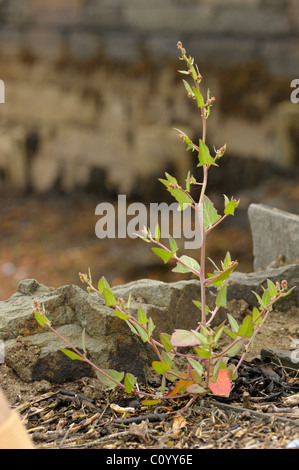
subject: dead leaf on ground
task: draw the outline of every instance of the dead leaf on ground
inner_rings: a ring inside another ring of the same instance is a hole
[[[131,434],[147,444],[151,441],[151,439],[149,433],[148,425],[149,421],[145,420],[140,423],[141,424],[134,423],[130,423],[129,427],[129,431]]]

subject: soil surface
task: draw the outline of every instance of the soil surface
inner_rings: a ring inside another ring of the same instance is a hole
[[[290,337],[299,338],[298,307],[284,313],[274,311],[255,341],[254,348],[247,359],[249,370],[253,366],[253,376],[248,376],[236,386],[235,395],[230,401],[209,396],[194,402],[184,411],[187,400],[172,401],[148,408],[142,407],[136,397],[127,397],[118,390],[104,391],[96,379],[84,378],[72,383],[54,384],[44,381],[25,384],[4,364],[0,365],[0,384],[12,407],[18,410],[37,447],[46,448],[153,449],[167,449],[266,448],[273,449],[284,448],[299,436],[299,403],[291,406],[286,402],[289,396],[299,393],[298,372],[288,372],[267,364],[280,378],[275,381],[266,377],[257,364],[262,347],[289,349]],[[72,283],[84,288],[78,278],[78,272],[87,272],[89,267],[95,280],[104,274],[112,286],[145,277],[175,282],[179,278],[155,260],[146,243],[130,239],[98,240],[95,235],[97,197],[76,196],[78,197],[3,197],[0,212],[1,229],[0,238],[0,296],[3,301],[15,292],[20,281],[27,278],[34,278],[45,285],[56,287]],[[240,216],[209,235],[209,256],[216,261],[229,249],[233,259],[238,259],[240,271],[252,272],[252,255],[251,236],[246,214],[249,202],[261,202],[298,214],[299,191],[298,180],[273,179],[253,190],[240,191]],[[115,405],[133,408],[125,415],[117,412]],[[253,390],[253,383],[260,385]]]
[[[18,411],[25,426],[37,448],[74,449],[218,449],[284,449],[299,437],[299,373],[286,375],[284,370],[269,364],[262,366],[259,360],[245,362],[229,398],[210,396],[197,400],[188,405],[188,399],[168,400],[152,407],[142,406],[138,397],[127,395],[118,389],[103,391],[97,379],[85,377],[77,381],[60,384],[52,384],[44,380],[28,384],[20,381],[4,363],[0,367],[0,384],[12,407]],[[141,386],[141,391],[154,392],[154,385]]]

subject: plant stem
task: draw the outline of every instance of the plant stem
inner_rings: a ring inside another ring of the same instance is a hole
[[[208,166],[204,164],[203,169],[203,181],[199,201],[197,207],[196,205],[198,220],[199,218],[199,228],[202,232],[202,239],[200,260],[200,265],[201,267],[200,272],[201,294],[201,308],[202,306],[201,315],[201,323],[204,325],[206,322],[206,306],[205,283],[205,269],[206,247],[206,233],[203,224],[202,205],[207,185],[208,173]],[[202,124],[202,141],[205,142],[206,138],[206,127],[205,108],[201,108]],[[199,87],[197,83],[197,88],[199,91]],[[200,325],[196,328],[199,329]]]

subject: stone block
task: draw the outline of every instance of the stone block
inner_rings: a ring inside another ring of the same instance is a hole
[[[31,0],[30,2],[32,18],[35,23],[41,25],[66,25],[75,24],[82,13],[83,1],[81,0],[64,0],[63,2],[60,0]]]
[[[216,64],[226,69],[227,68],[242,64],[256,60],[256,45],[250,36],[243,37],[239,37],[237,41],[235,37],[221,37],[221,41],[217,35],[205,36],[199,36],[195,33],[189,36],[184,42],[184,46],[187,51],[191,51],[197,62],[199,64],[206,62],[213,66]]]
[[[62,44],[62,38],[60,32],[53,29],[49,29],[40,27],[38,28],[34,28],[28,32],[24,39],[24,43],[30,51],[32,51],[35,57],[42,58],[46,57],[49,58],[54,58],[58,56],[60,52]]]
[[[101,44],[105,54],[112,61],[128,63],[133,63],[141,59],[139,47],[139,43],[138,38],[134,33],[127,31],[111,30],[113,31],[108,31],[103,35]]]
[[[70,51],[75,58],[80,60],[89,58],[95,55],[99,49],[100,45],[99,39],[99,35],[83,31],[75,31],[70,35],[69,44]]]
[[[259,60],[267,67],[271,74],[278,77],[285,77],[291,80],[294,78],[298,78],[299,74],[299,63],[298,59],[299,55],[298,42],[291,38],[282,37],[282,38],[269,39],[265,38],[260,49],[259,56]]]
[[[122,0],[100,0],[91,0],[93,1],[84,2],[82,14],[78,20],[79,24],[87,28],[90,27],[95,27],[103,29],[117,28],[120,26],[122,19],[122,10],[125,2]]]
[[[249,35],[254,39],[260,37],[264,37],[281,34],[286,34],[289,29],[288,19],[284,7],[277,10],[269,8],[263,8],[259,5],[246,4],[246,5],[235,2],[235,5],[227,5],[227,2],[223,3],[221,7],[218,6],[215,12],[213,23],[213,31],[217,33],[244,36]]]
[[[126,323],[113,314],[112,309],[106,307],[102,298],[96,294],[89,294],[75,285],[65,286],[56,289],[42,285],[32,278],[21,282],[16,293],[5,301],[0,302],[0,339],[5,342],[5,362],[25,381],[40,380],[45,379],[49,381],[61,383],[94,373],[90,368],[61,354],[60,348],[67,348],[66,344],[52,332],[42,327],[36,322],[32,308],[33,299],[37,299],[45,308],[46,314],[55,330],[78,349],[82,349],[82,332],[85,328],[85,343],[89,358],[100,368],[109,368],[132,373],[141,381],[146,382],[149,364],[154,358],[152,349],[131,332]],[[195,328],[200,313],[192,301],[200,297],[199,281],[182,281],[167,283],[146,279],[113,288],[114,294],[125,299],[132,293],[132,315],[137,314],[139,304],[152,317],[156,327],[153,335],[158,339],[160,332],[170,333],[176,328]],[[213,296],[209,293],[206,300],[211,303]]]
[[[299,370],[299,349],[295,350],[285,350],[274,348],[262,348],[261,351],[261,359],[264,361],[271,360],[271,362],[279,366],[283,366],[287,371]]]
[[[253,241],[254,268],[255,270],[267,268],[272,263],[280,256],[282,255],[286,263],[299,263],[299,216],[274,208],[261,204],[251,204],[248,209],[248,213],[251,229]]]
[[[148,32],[161,31],[159,32],[173,31],[178,34],[184,32],[192,33],[193,32],[209,32],[213,24],[213,17],[214,11],[213,6],[206,4],[179,2],[174,2],[171,0],[152,0],[150,3],[146,0],[128,0],[126,7],[123,12],[123,25],[137,31]]]

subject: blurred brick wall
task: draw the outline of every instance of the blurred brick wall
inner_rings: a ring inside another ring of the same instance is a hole
[[[286,165],[296,162],[293,144],[286,141],[288,135],[299,135],[297,108],[289,102],[290,80],[299,77],[299,0],[10,0],[1,0],[0,5],[0,28],[1,78],[6,84],[6,103],[1,107],[0,126],[1,135],[0,152],[1,188],[24,189],[29,183],[38,191],[47,190],[58,182],[67,191],[90,184],[97,167],[100,171],[98,183],[119,192],[133,192],[138,177],[146,179],[172,164],[182,176],[189,165],[185,152],[171,128],[181,126],[194,137],[197,129],[197,114],[186,100],[176,72],[178,67],[176,43],[179,39],[204,69],[207,83],[217,100],[208,135],[211,145],[219,146],[226,142],[231,152],[236,155],[267,160],[283,158]]]

